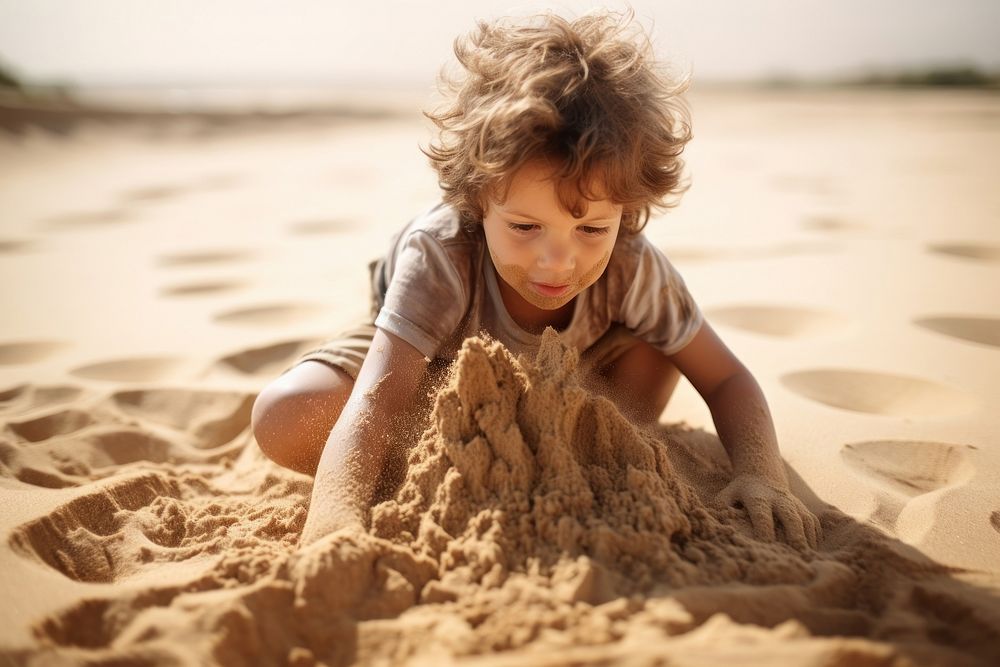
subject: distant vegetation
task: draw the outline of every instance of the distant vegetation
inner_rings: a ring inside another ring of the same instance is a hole
[[[889,73],[875,72],[853,79],[845,82],[857,85],[917,87],[1000,88],[1000,72],[989,73],[973,66],[960,66],[958,67],[936,67],[921,69],[913,69]]]
[[[1000,71],[989,72],[975,66],[961,65],[957,66],[933,66],[929,67],[892,70],[875,70],[858,75],[817,79],[800,78],[793,75],[780,75],[767,78],[761,81],[764,86],[776,88],[799,88],[852,86],[894,88],[939,88],[1000,90]]]
[[[0,61],[0,105],[11,104],[22,106],[47,105],[51,104],[62,105],[73,102],[72,90],[69,86],[59,83],[39,83],[28,81],[19,75],[9,66]]]
[[[0,62],[0,89],[11,89],[20,90],[24,87],[17,77],[6,67]]]

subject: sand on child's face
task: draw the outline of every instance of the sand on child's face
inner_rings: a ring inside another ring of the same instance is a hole
[[[599,278],[607,266],[620,228],[622,208],[605,199],[593,200],[586,204],[586,209],[572,215],[563,209],[549,168],[537,162],[530,162],[515,173],[504,203],[490,201],[485,210],[483,224],[487,245],[499,278],[531,306],[544,310],[555,310],[565,305]],[[537,282],[547,285],[565,285],[566,289],[557,296],[545,294],[536,287]]]
[[[575,277],[568,283],[569,287],[565,294],[558,297],[546,296],[538,293],[531,285],[532,280],[527,270],[518,264],[502,264],[493,253],[491,248],[491,256],[499,279],[512,288],[521,297],[531,305],[537,308],[549,311],[558,309],[565,305],[600,278],[609,263],[611,255],[610,251],[580,275]]]

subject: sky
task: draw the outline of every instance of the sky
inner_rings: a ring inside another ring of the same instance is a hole
[[[598,5],[620,10],[626,3],[581,1],[519,3],[481,0],[388,0],[350,3],[331,0],[0,0],[0,63],[26,81],[71,84],[216,85],[301,85],[340,83],[422,87],[431,85],[443,63],[453,62],[453,38],[474,29],[476,20],[551,10],[569,18]],[[702,80],[741,80],[775,76],[822,77],[879,68],[964,63],[1000,70],[1000,0],[632,0],[638,21],[650,33],[660,58]]]

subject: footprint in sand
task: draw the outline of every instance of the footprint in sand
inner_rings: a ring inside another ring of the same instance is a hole
[[[1000,511],[993,511],[990,515],[990,522],[992,527],[1000,534]]]
[[[42,445],[26,446],[0,438],[0,477],[13,478],[25,484],[48,489],[58,489],[76,486],[90,480],[86,477],[90,471],[87,467],[74,461],[59,460],[53,459],[53,454]]]
[[[780,306],[747,306],[718,307],[706,310],[706,316],[711,320],[756,333],[780,337],[792,338],[826,334],[846,328],[849,323],[847,319],[836,314],[815,309]]]
[[[993,347],[1000,347],[1000,318],[939,316],[914,319],[916,325],[948,336]]]
[[[848,466],[876,483],[880,490],[876,497],[876,507],[870,519],[876,523],[898,532],[899,536],[917,542],[933,524],[933,520],[900,522],[900,516],[908,505],[916,511],[934,511],[933,506],[920,508],[914,500],[932,492],[961,485],[973,477],[976,471],[967,453],[974,448],[969,446],[927,441],[882,440],[846,444],[841,450],[841,456]]]
[[[187,252],[179,252],[160,255],[157,259],[157,263],[161,266],[169,267],[182,266],[196,266],[224,264],[246,260],[255,256],[255,252],[245,249],[220,249],[216,250],[199,250]]]
[[[318,315],[327,311],[329,307],[315,303],[278,303],[239,308],[216,313],[213,317],[214,321],[221,324],[245,326],[267,326],[282,325],[302,321]]]
[[[75,400],[84,392],[83,388],[71,386],[39,386],[28,384],[22,384],[0,391],[0,413],[23,413],[40,406],[51,406]]]
[[[219,281],[199,281],[172,285],[161,288],[159,292],[161,296],[175,297],[202,296],[234,291],[246,287],[248,283],[244,281],[230,280],[221,280]]]
[[[801,223],[801,227],[808,230],[831,233],[848,233],[866,231],[867,227],[863,225],[847,221],[836,217],[818,216],[805,218]]]
[[[986,244],[972,243],[954,243],[950,244],[931,244],[926,247],[931,252],[959,258],[985,262],[996,262],[1000,261],[1000,246],[994,246]]]
[[[112,394],[108,400],[110,406],[130,417],[151,422],[186,433],[194,439],[190,443],[198,449],[210,449],[229,443],[250,425],[250,415],[256,395],[251,393],[180,389],[152,389],[148,390],[122,391]]]
[[[142,564],[139,541],[125,538],[126,523],[133,523],[135,514],[152,505],[161,497],[160,507],[181,496],[181,490],[175,482],[166,480],[155,474],[147,474],[142,476],[114,482],[81,495],[58,507],[41,518],[18,527],[10,534],[9,543],[18,555],[40,561],[71,579],[78,581],[110,583],[134,573]]]
[[[252,348],[223,357],[210,367],[209,372],[216,369],[248,375],[256,375],[268,377],[275,375],[289,365],[303,353],[319,345],[322,339],[297,339],[276,343],[261,347]]]
[[[259,487],[247,493],[233,494],[220,491],[197,475],[177,478],[152,470],[123,478],[119,476],[80,487],[69,501],[61,502],[43,515],[19,525],[9,534],[8,543],[18,556],[40,562],[74,581],[109,583],[142,576],[162,587],[164,595],[137,602],[139,607],[167,604],[172,597],[220,563],[219,556],[234,548],[259,547],[294,541],[305,522],[304,500],[308,498],[309,484],[297,481],[282,481],[270,475],[264,477]],[[83,622],[91,608],[73,623],[53,628],[63,639],[74,631],[91,640],[103,621],[100,613]],[[247,571],[235,572],[223,562],[218,577],[202,581],[209,588],[246,584]],[[270,569],[263,561],[257,569],[262,576]],[[281,498],[270,502],[261,502],[268,498]]]
[[[841,450],[841,456],[849,466],[893,491],[911,498],[949,486],[956,486],[969,480],[975,471],[968,457],[969,446],[926,441],[881,440],[846,444]]]
[[[50,488],[62,488],[90,483],[95,479],[123,473],[122,466],[139,462],[146,464],[168,463],[173,464],[202,463],[223,458],[219,456],[211,457],[180,442],[175,442],[151,433],[147,427],[126,426],[111,424],[99,424],[72,434],[59,435],[36,443],[18,445],[14,443],[0,447],[0,458],[15,477],[24,483]]]
[[[342,233],[351,230],[355,225],[349,221],[337,219],[332,219],[328,220],[313,220],[301,221],[289,224],[287,227],[289,234],[300,236],[329,235],[333,235]]]
[[[0,239],[0,255],[9,254],[11,255],[36,250],[38,245],[36,241],[28,239],[15,239],[10,238],[6,239]]]
[[[164,380],[177,376],[184,363],[181,359],[169,357],[137,357],[131,358],[104,361],[80,366],[69,371],[73,376],[101,380],[135,382]]]
[[[866,371],[839,369],[815,369],[784,374],[780,379],[785,387],[802,396],[830,406],[865,413],[901,417],[940,417],[966,414],[976,407],[976,399],[966,392],[927,380],[913,377]]]
[[[75,432],[93,423],[94,419],[89,412],[70,408],[55,411],[48,414],[21,421],[12,421],[7,423],[7,428],[20,438],[29,442],[40,442],[60,435],[64,435]]]
[[[41,225],[46,228],[56,230],[95,227],[120,224],[133,220],[129,210],[124,208],[106,210],[71,212],[49,217],[40,221]]]
[[[123,192],[118,196],[120,200],[129,204],[136,203],[144,203],[158,201],[162,201],[174,198],[184,193],[188,188],[182,185],[160,185],[158,186],[149,186],[131,189]]]
[[[45,488],[63,488],[84,485],[110,474],[121,474],[121,466],[137,463],[206,464],[233,458],[246,448],[249,436],[250,417],[255,393],[177,389],[117,391],[85,411],[74,409],[57,409],[19,421],[8,421],[0,434],[0,475],[13,477],[24,483]]]
[[[0,365],[14,365],[34,363],[49,357],[69,344],[58,341],[24,341],[20,342],[0,343]]]
[[[834,252],[839,249],[836,245],[823,242],[795,242],[770,246],[737,248],[733,247],[691,247],[663,248],[663,251],[671,261],[688,262],[723,261],[765,259],[776,258],[806,254],[814,254]]]
[[[245,180],[244,176],[233,172],[221,172],[219,173],[203,176],[198,179],[197,184],[192,188],[203,191],[216,191],[228,189],[236,186]]]

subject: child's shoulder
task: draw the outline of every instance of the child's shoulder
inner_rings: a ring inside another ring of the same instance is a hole
[[[636,232],[627,232],[622,228],[616,240],[613,252],[616,254],[629,255],[640,254],[653,247],[646,236],[642,231]]]
[[[391,271],[406,257],[413,275],[432,275],[436,272],[451,272],[445,265],[451,265],[461,273],[470,275],[477,260],[482,257],[485,241],[481,227],[470,227],[464,223],[456,210],[443,202],[438,202],[416,215],[394,234],[384,259]]]
[[[614,266],[629,273],[634,272],[640,264],[665,257],[662,251],[649,241],[643,232],[631,233],[621,232],[613,249],[609,267]]]
[[[398,233],[401,241],[412,234],[425,233],[444,246],[471,244],[479,244],[482,240],[481,228],[469,226],[452,206],[442,202],[437,202],[410,220],[408,224]]]
[[[625,291],[631,291],[638,288],[646,289],[658,284],[672,284],[683,282],[683,278],[662,250],[649,240],[643,232],[619,235],[606,271],[610,283]]]

